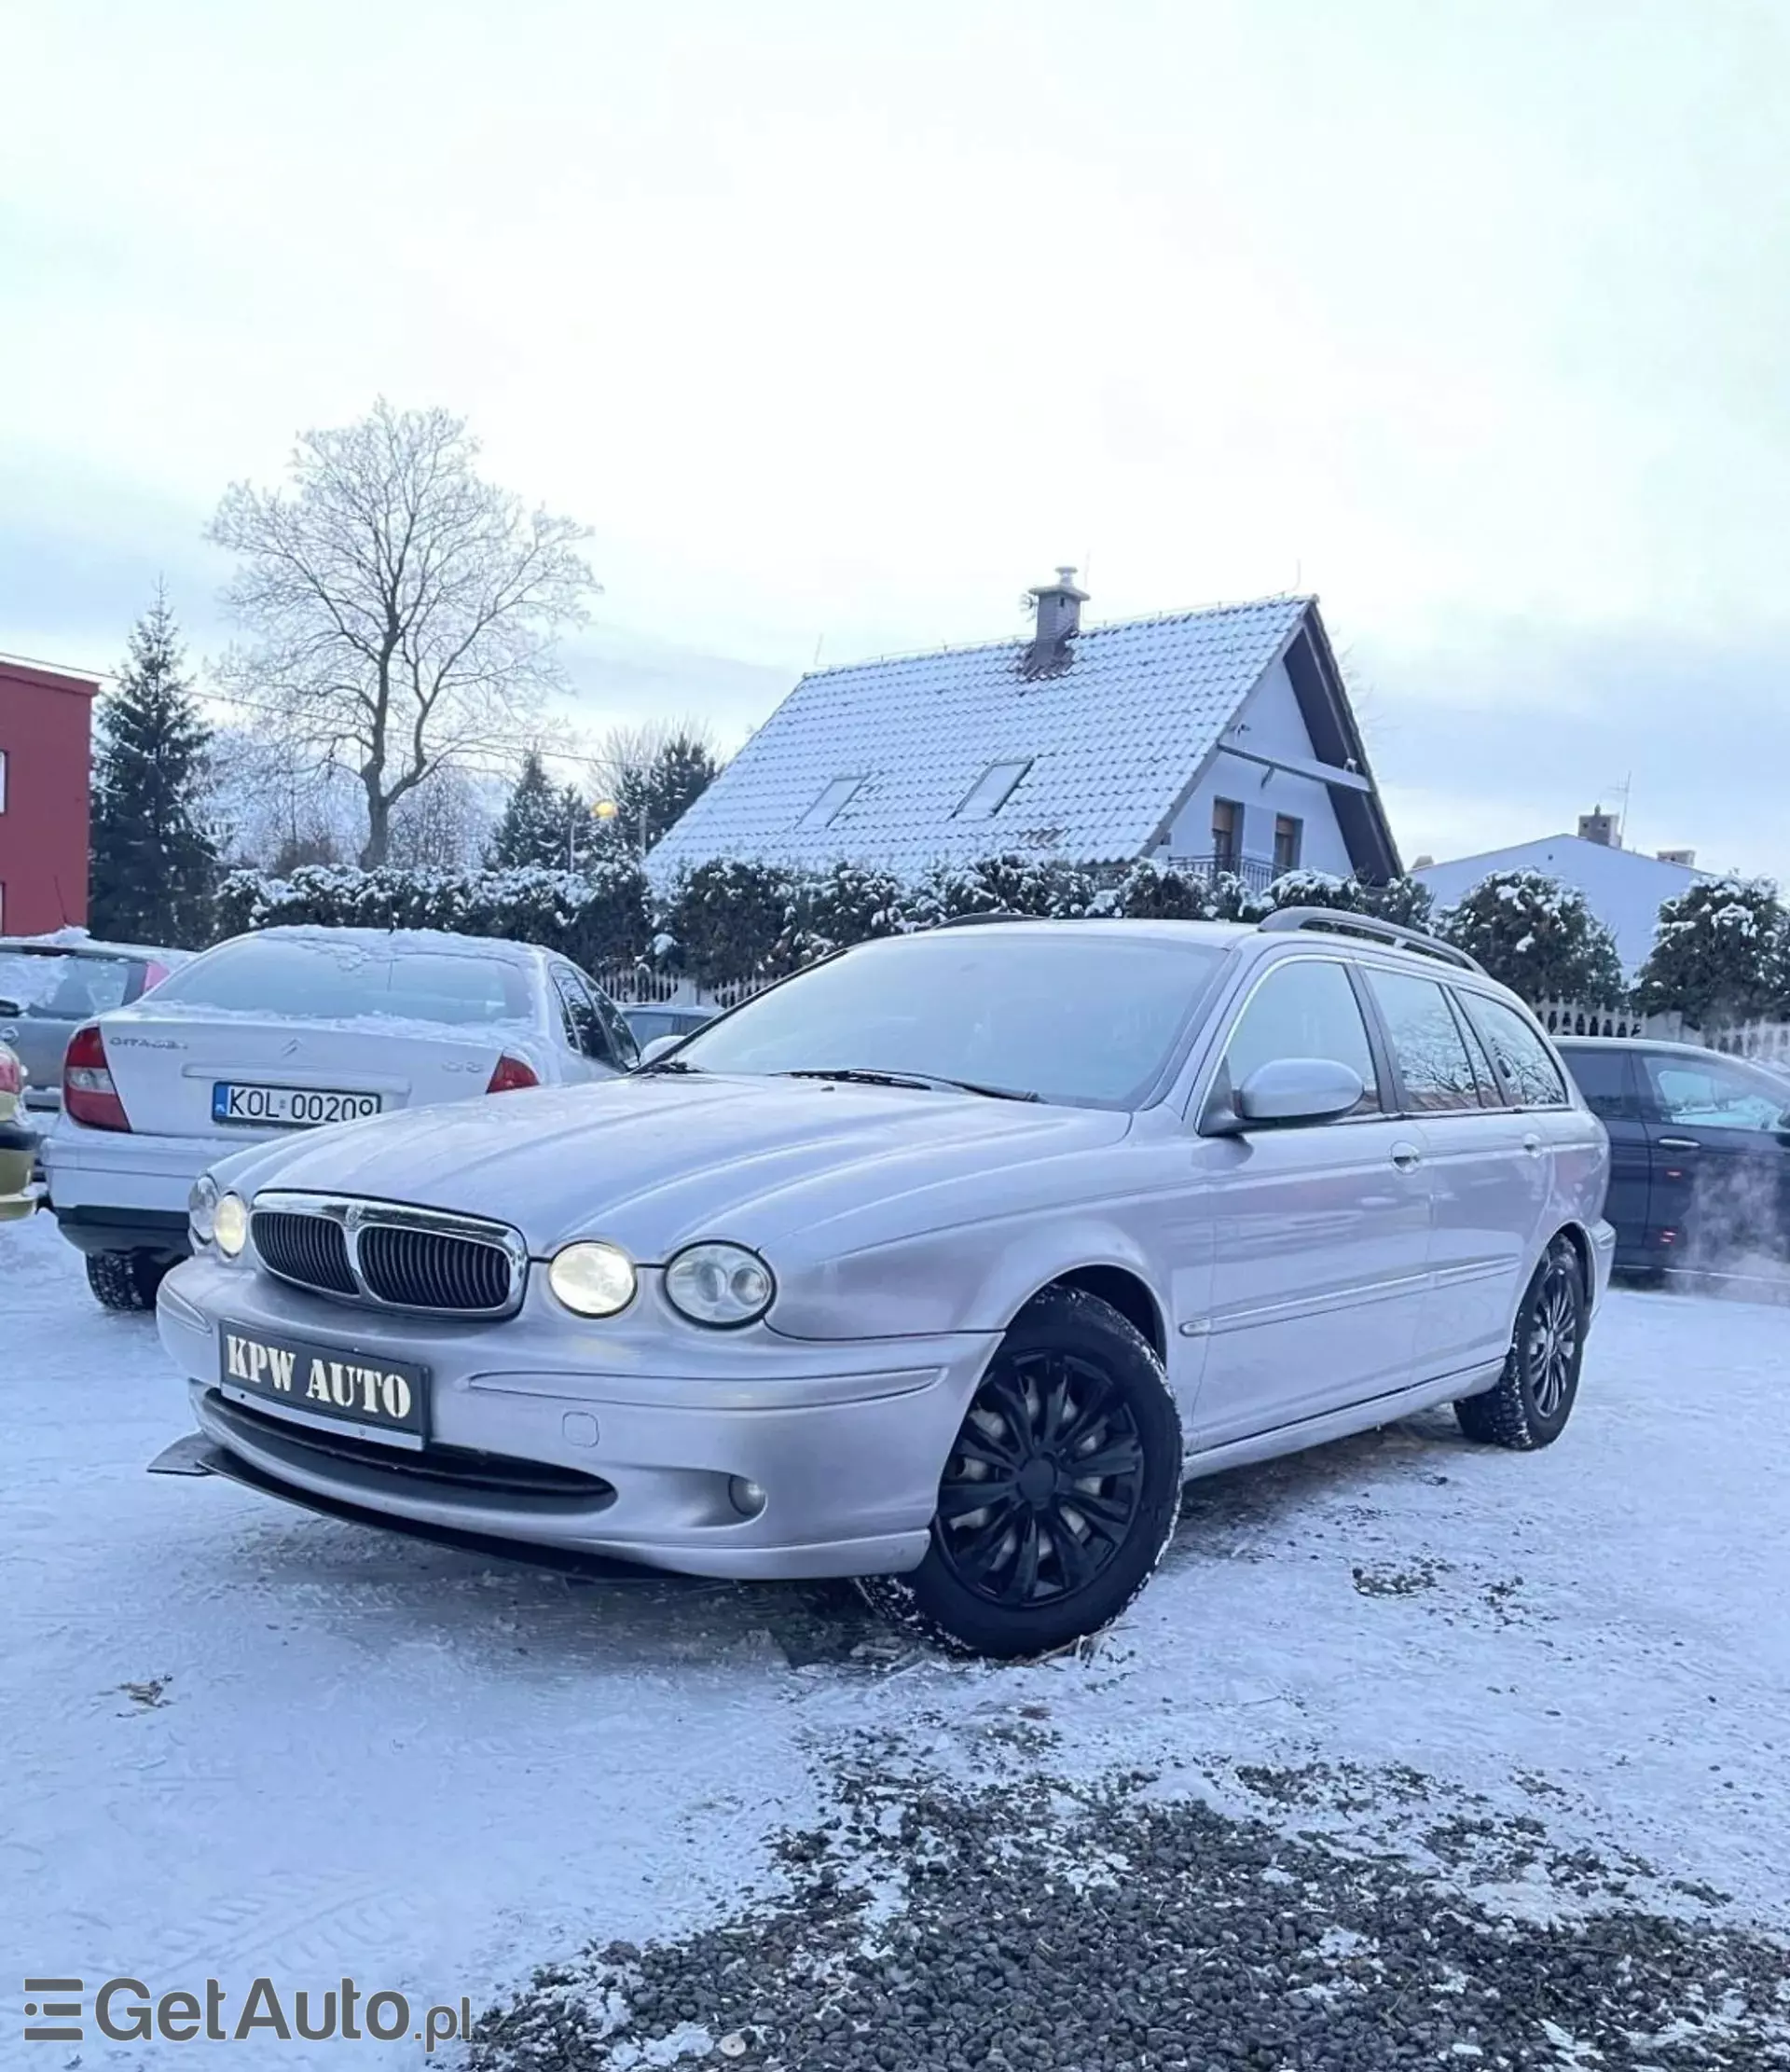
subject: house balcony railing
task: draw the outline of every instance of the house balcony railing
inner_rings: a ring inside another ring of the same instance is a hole
[[[1167,860],[1168,867],[1187,877],[1212,881],[1228,875],[1237,877],[1252,891],[1264,891],[1283,871],[1271,860],[1256,857],[1239,857],[1219,852],[1200,856],[1170,856]]]

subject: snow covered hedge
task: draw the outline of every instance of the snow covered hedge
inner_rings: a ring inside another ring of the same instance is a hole
[[[1407,879],[1378,889],[1315,872],[1295,871],[1259,892],[1232,874],[1210,878],[1146,860],[1121,868],[1003,853],[968,863],[939,865],[915,882],[855,863],[809,872],[754,861],[717,859],[688,872],[664,900],[654,901],[634,863],[599,862],[578,874],[532,865],[461,875],[392,867],[302,866],[284,877],[239,871],[225,880],[217,902],[218,934],[287,923],[434,928],[540,943],[593,968],[641,960],[710,988],[769,981],[850,943],[932,927],[946,919],[996,910],[1060,919],[1088,916],[1254,920],[1277,907],[1303,905],[1379,914],[1410,925],[1425,925],[1429,894]]]
[[[1696,1028],[1790,1013],[1790,920],[1770,880],[1729,877],[1697,883],[1661,907],[1654,947],[1638,978],[1637,1003],[1647,1013],[1678,1013]]]
[[[535,866],[457,874],[390,866],[370,870],[342,865],[303,865],[282,878],[254,872],[234,872],[222,883],[217,901],[217,933],[222,936],[275,925],[300,924],[437,929],[531,942],[561,952],[586,965],[639,957],[652,940],[645,882],[637,863],[604,862],[579,875]]]
[[[1532,1004],[1561,1000],[1588,1008],[1614,1007],[1623,1001],[1627,986],[1620,958],[1612,932],[1592,915],[1583,893],[1533,869],[1490,873],[1439,919],[1439,936],[1476,958],[1487,972]]]

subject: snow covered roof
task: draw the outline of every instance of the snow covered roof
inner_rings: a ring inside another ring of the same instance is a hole
[[[1294,596],[1087,628],[1073,635],[1061,667],[1027,674],[1033,642],[1024,639],[871,661],[806,675],[761,730],[651,852],[648,868],[655,884],[718,856],[819,865],[847,858],[916,873],[935,863],[1013,850],[1067,854],[1083,861],[1131,860],[1152,844],[1253,688],[1308,625],[1332,675],[1313,598]]]

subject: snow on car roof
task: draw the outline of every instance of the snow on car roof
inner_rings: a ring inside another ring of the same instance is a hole
[[[283,924],[228,939],[234,942],[266,939],[313,943],[324,946],[356,947],[382,953],[439,954],[502,958],[514,961],[533,961],[548,954],[541,947],[507,938],[477,936],[440,930],[327,926],[321,924]]]
[[[40,954],[48,952],[114,958],[120,957],[158,961],[170,967],[190,960],[198,952],[168,946],[127,943],[93,937],[83,928],[63,928],[45,934],[0,936],[0,950]]]

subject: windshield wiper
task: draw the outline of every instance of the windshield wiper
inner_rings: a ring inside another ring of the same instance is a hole
[[[674,1057],[656,1059],[635,1068],[635,1077],[656,1073],[682,1073],[688,1074],[704,1073],[707,1069]]]
[[[850,1067],[824,1069],[798,1069],[773,1075],[924,1090],[953,1089],[992,1098],[1037,1102],[1042,1098],[1034,1091],[998,1086],[936,1074],[924,1074]]]

